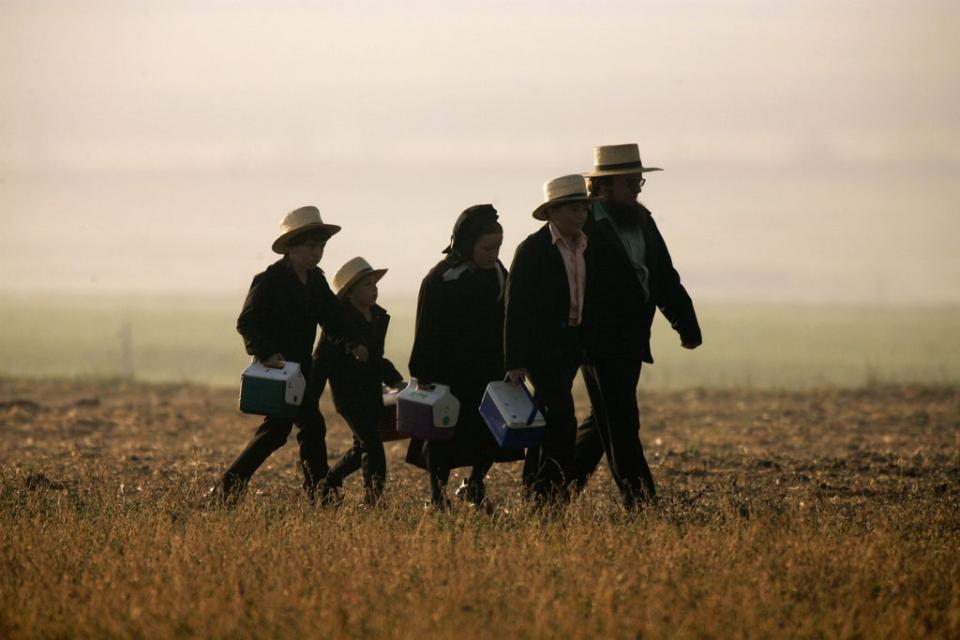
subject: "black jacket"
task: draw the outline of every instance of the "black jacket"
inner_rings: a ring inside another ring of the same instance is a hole
[[[511,266],[507,289],[504,347],[506,369],[525,368],[529,370],[550,368],[556,348],[563,342],[562,333],[568,329],[570,300],[569,285],[565,267],[559,249],[554,246],[548,223],[529,236],[518,246]],[[586,328],[590,323],[589,297],[592,284],[592,248],[589,243],[584,255],[587,271],[582,327]]]
[[[595,220],[595,205],[591,209],[585,228],[593,254],[591,284],[588,290],[591,324],[587,339],[588,351],[592,357],[638,359],[649,363],[653,362],[650,346],[651,327],[655,311],[658,307],[685,343],[701,343],[701,334],[693,304],[674,267],[668,250],[649,210],[640,205],[640,224],[646,247],[646,265],[649,271],[648,286],[650,290],[650,299],[645,301],[645,293],[621,240],[609,219]]]
[[[358,334],[370,353],[367,362],[360,362],[349,353],[343,344],[333,339],[324,331],[314,355],[314,382],[321,390],[325,380],[329,380],[335,406],[340,414],[366,411],[380,412],[382,405],[382,385],[395,386],[403,380],[402,376],[388,359],[384,357],[384,345],[390,317],[384,309],[376,305],[372,309],[371,320],[367,321],[361,312],[344,300],[342,304],[349,329],[353,333]]]
[[[411,376],[425,382],[443,383],[455,387],[470,386],[478,382],[484,384],[504,376],[502,347],[504,303],[500,293],[500,281],[495,270],[471,270],[450,260],[443,260],[434,267],[422,281],[418,299],[415,334],[409,365]],[[498,261],[497,267],[506,282],[506,270]]]
[[[423,280],[418,299],[415,338],[409,365],[411,375],[420,381],[447,384],[460,403],[460,411],[454,437],[451,441],[441,443],[427,442],[435,461],[449,468],[471,465],[484,461],[508,461],[521,459],[520,452],[500,449],[480,416],[478,409],[488,382],[504,379],[503,338],[504,301],[498,269],[505,287],[507,272],[499,261],[495,270],[472,270],[452,259],[445,259],[436,265]],[[426,469],[422,440],[412,439],[406,461]]]
[[[243,337],[247,353],[263,361],[278,352],[287,360],[300,363],[305,375],[309,375],[311,354],[318,324],[334,339],[349,347],[360,343],[355,332],[350,331],[345,322],[342,308],[319,268],[309,269],[306,285],[301,282],[285,256],[254,277],[237,322],[237,330]]]

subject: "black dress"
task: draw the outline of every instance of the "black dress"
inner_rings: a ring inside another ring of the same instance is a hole
[[[479,413],[479,407],[487,383],[504,378],[503,346],[504,290],[507,272],[500,261],[494,269],[480,269],[448,257],[438,263],[423,280],[419,294],[414,343],[409,366],[411,376],[422,382],[447,384],[461,405],[454,438],[443,442],[412,439],[407,454],[407,462],[432,471],[448,471],[453,468],[495,462],[522,460],[522,450],[504,450],[499,447]]]

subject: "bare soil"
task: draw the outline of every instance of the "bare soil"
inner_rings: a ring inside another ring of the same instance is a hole
[[[533,513],[519,493],[520,463],[494,466],[487,487],[498,508],[489,516],[457,504],[449,515],[423,509],[428,487],[423,472],[402,463],[406,442],[388,443],[389,493],[379,510],[363,506],[358,477],[347,483],[345,505],[335,510],[310,507],[301,495],[295,437],[260,469],[239,508],[214,508],[203,493],[248,441],[259,419],[238,413],[236,391],[188,385],[154,385],[131,382],[4,379],[0,381],[0,623],[1,637],[476,637],[959,637],[960,628],[960,387],[878,386],[807,391],[699,390],[640,394],[643,441],[659,488],[661,503],[636,516],[623,512],[604,465],[565,513]],[[349,446],[349,432],[324,399],[331,461]]]
[[[819,499],[855,503],[872,498],[893,499],[906,488],[953,494],[960,488],[957,462],[960,449],[960,388],[879,386],[859,389],[828,389],[809,391],[701,390],[641,393],[642,440],[664,497],[677,491],[737,486],[739,491],[782,491],[786,497],[802,489],[814,489]],[[212,482],[240,451],[259,424],[259,418],[238,413],[235,390],[187,385],[153,385],[121,381],[91,382],[1,379],[0,384],[0,431],[6,444],[0,451],[0,464],[7,472],[42,475],[58,483],[82,482],[74,473],[79,461],[92,461],[105,473],[121,479],[127,487],[136,487],[172,475]],[[253,480],[252,489],[261,495],[298,488],[297,449],[293,433],[286,447],[269,459]],[[394,494],[426,486],[421,471],[403,463],[406,441],[387,443],[389,470]],[[325,397],[321,406],[328,425],[328,445],[331,462],[350,446],[350,432]],[[491,477],[492,493],[515,493],[520,463],[496,466]],[[608,477],[602,467],[590,490],[615,502]],[[578,399],[578,414],[582,419],[590,409],[585,397]]]

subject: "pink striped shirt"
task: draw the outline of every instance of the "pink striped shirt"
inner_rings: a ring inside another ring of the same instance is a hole
[[[579,325],[582,321],[586,273],[584,254],[587,243],[587,237],[581,229],[572,245],[569,240],[561,234],[551,221],[549,227],[553,243],[560,252],[566,271],[570,294],[569,325],[574,327]]]

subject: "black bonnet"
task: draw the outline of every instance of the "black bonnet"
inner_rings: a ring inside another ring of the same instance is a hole
[[[459,260],[467,260],[471,255],[475,244],[480,237],[485,234],[500,231],[500,227],[497,222],[498,216],[496,209],[490,204],[478,204],[465,209],[458,217],[453,228],[450,245],[442,251]]]

